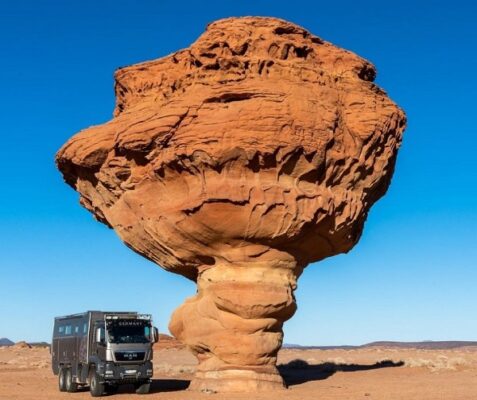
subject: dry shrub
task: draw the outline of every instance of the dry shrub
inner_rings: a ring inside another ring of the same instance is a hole
[[[327,358],[325,361],[325,363],[332,363],[337,365],[341,365],[348,364],[347,360],[341,357],[336,357],[332,358]]]
[[[154,366],[154,371],[163,373],[167,375],[194,374],[196,369],[195,366],[179,365],[172,365],[168,363],[155,363]]]
[[[35,361],[30,364],[31,366],[36,367],[39,369],[46,368],[50,366],[50,363],[47,361]]]
[[[431,359],[413,358],[405,359],[405,365],[412,368],[419,367],[425,367],[434,372],[441,370],[456,370],[458,367],[467,366],[470,364],[467,360],[462,357],[448,357],[443,355],[439,355],[436,359]]]

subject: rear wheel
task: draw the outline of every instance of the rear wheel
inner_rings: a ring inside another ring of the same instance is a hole
[[[144,382],[140,382],[135,385],[136,393],[139,394],[148,394],[150,390],[150,382],[146,382],[148,381]]]
[[[100,397],[104,395],[105,391],[105,384],[100,382],[100,379],[95,370],[92,370],[90,374],[89,384],[90,386],[90,393],[92,397]]]
[[[78,387],[77,383],[73,381],[72,371],[69,367],[65,372],[65,387],[66,391],[72,393],[76,392]]]
[[[66,390],[65,374],[65,370],[64,368],[60,368],[58,376],[58,380],[59,390],[61,392],[65,392]]]

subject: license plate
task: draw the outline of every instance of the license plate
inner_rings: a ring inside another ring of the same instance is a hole
[[[128,374],[135,374],[136,372],[136,370],[125,370],[125,373]]]

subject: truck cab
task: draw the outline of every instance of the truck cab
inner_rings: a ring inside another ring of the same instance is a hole
[[[59,391],[75,392],[79,386],[89,386],[92,397],[98,397],[108,393],[114,393],[121,384],[131,383],[135,385],[136,393],[144,394],[149,392],[151,379],[153,375],[153,343],[158,340],[158,330],[152,325],[152,317],[147,314],[140,314],[136,312],[116,312],[86,311],[88,312],[55,318],[51,349],[53,374],[58,375]]]

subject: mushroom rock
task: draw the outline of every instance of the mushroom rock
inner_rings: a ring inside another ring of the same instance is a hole
[[[276,357],[282,343],[282,325],[297,310],[294,295],[298,278],[308,264],[350,250],[358,241],[370,206],[385,193],[392,175],[406,119],[404,113],[373,81],[377,72],[371,63],[314,35],[294,24],[274,18],[244,17],[215,21],[190,47],[162,58],[118,69],[115,74],[116,105],[112,121],[80,131],[59,150],[55,160],[66,181],[80,193],[80,202],[100,221],[114,229],[127,246],[167,270],[196,281],[198,291],[173,313],[169,330],[192,350],[200,362],[190,388],[207,391],[247,391],[281,388],[284,383],[276,368]]]

